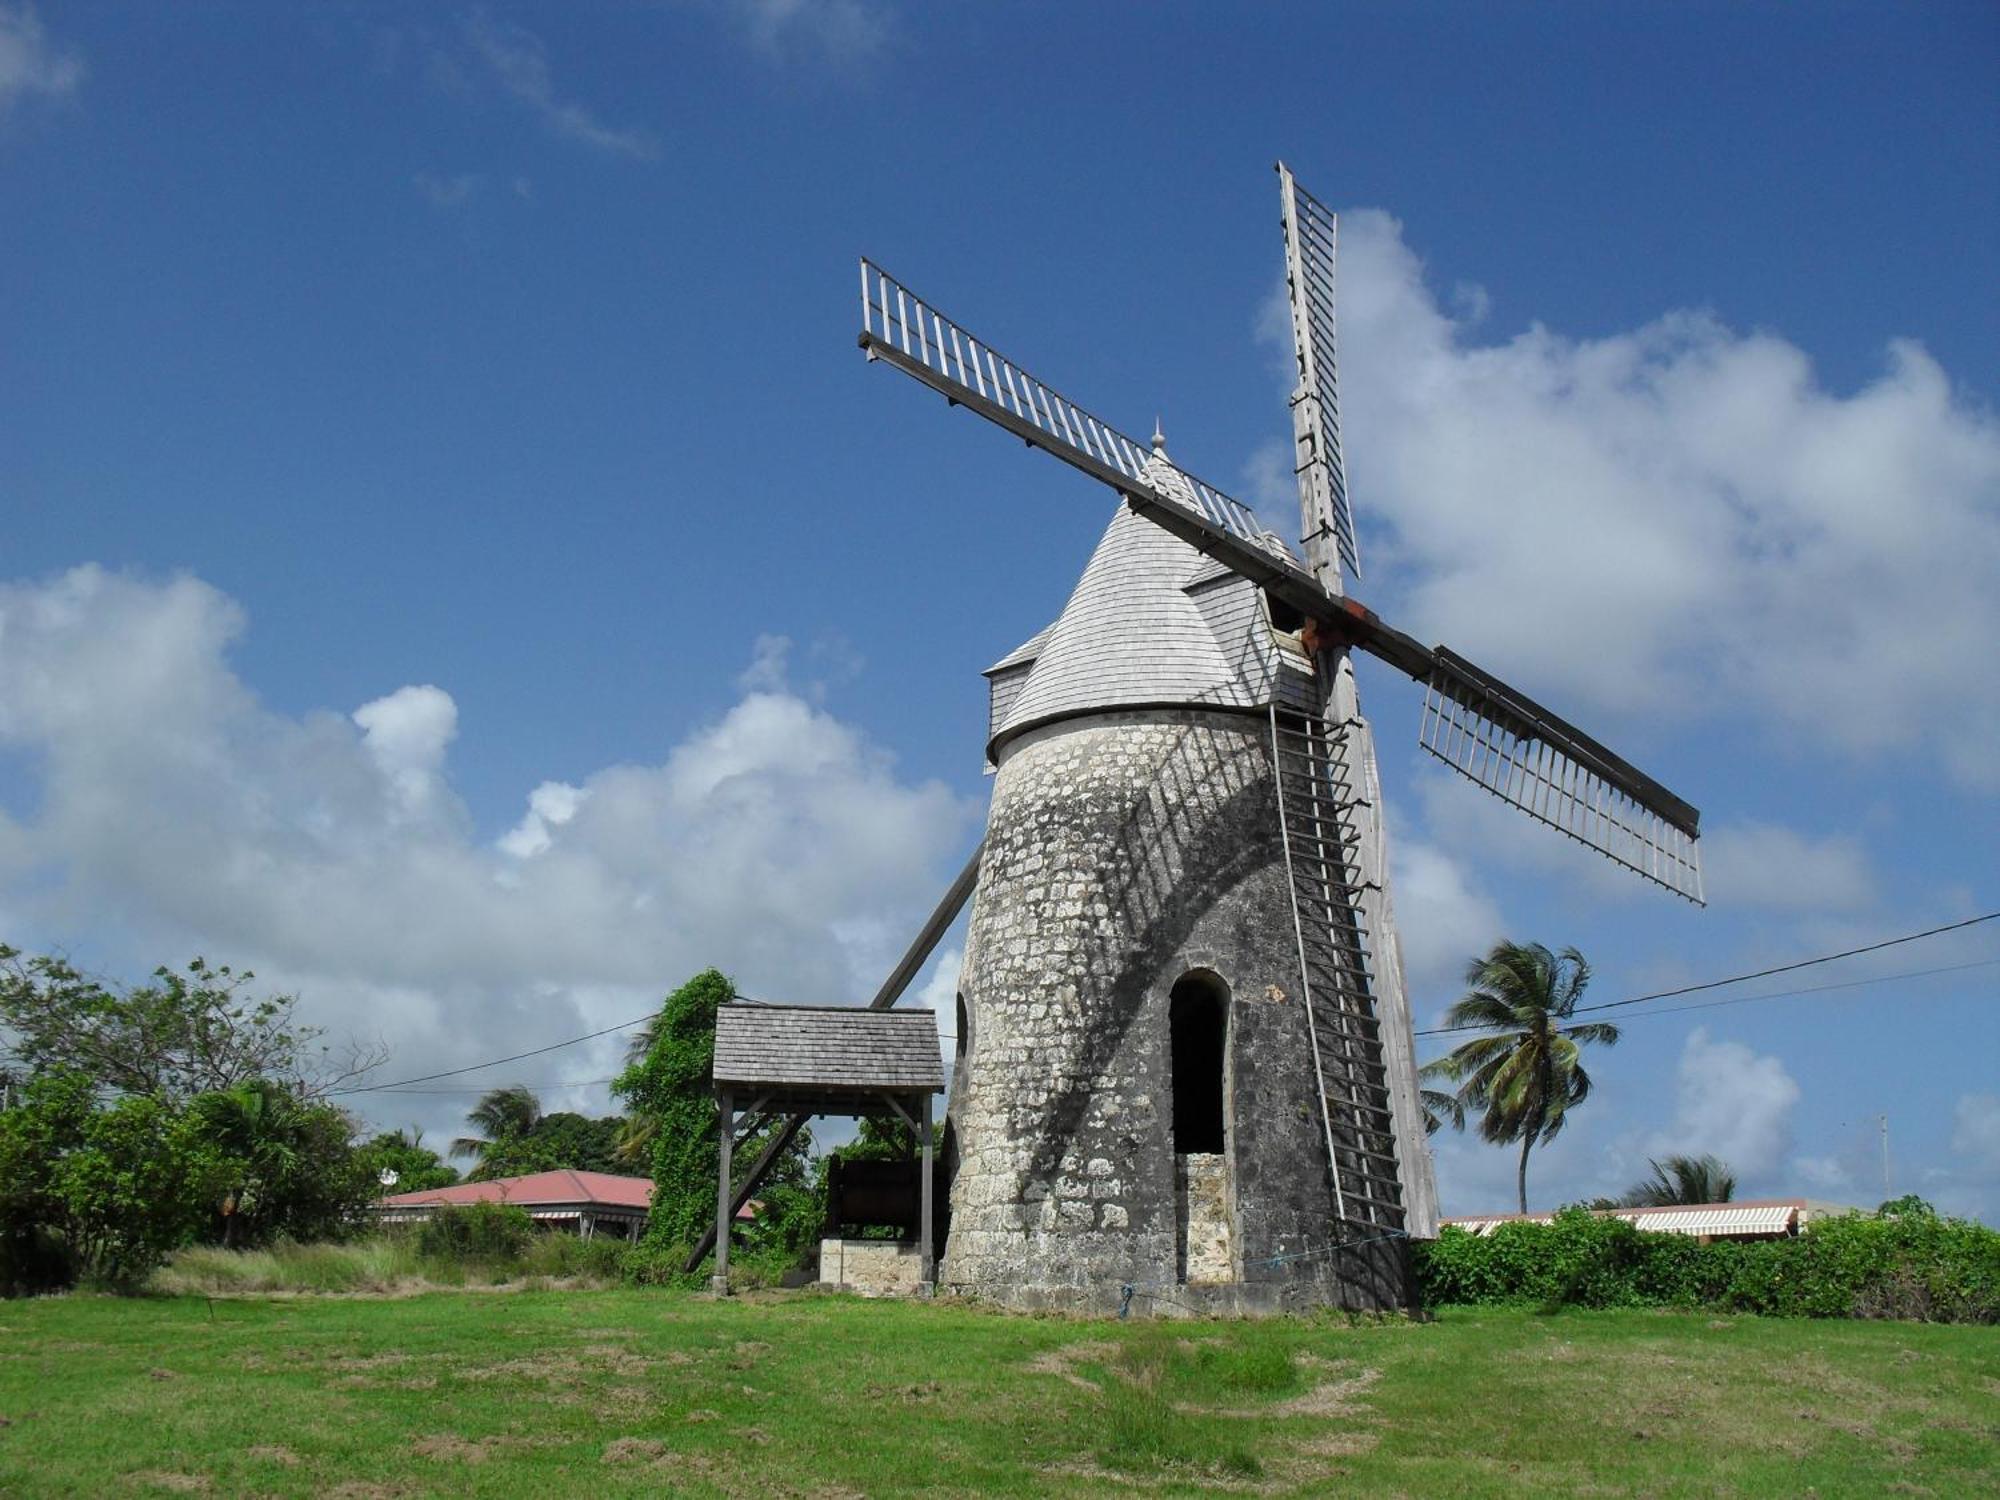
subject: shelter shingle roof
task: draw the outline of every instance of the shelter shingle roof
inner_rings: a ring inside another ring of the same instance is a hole
[[[936,1017],[928,1010],[879,1010],[861,1008],[747,1004],[738,1002],[722,1005],[717,1014],[713,1075],[717,1087],[793,1090],[827,1094],[936,1093],[944,1087]]]

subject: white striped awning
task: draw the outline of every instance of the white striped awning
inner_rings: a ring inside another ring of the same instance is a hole
[[[531,1219],[538,1221],[555,1221],[576,1220],[586,1216],[600,1222],[643,1224],[648,1216],[645,1212],[615,1208],[575,1207],[536,1208],[527,1210]],[[420,1223],[431,1218],[437,1207],[450,1205],[420,1205],[393,1209],[376,1209],[376,1222],[385,1224]]]
[[[1716,1205],[1629,1211],[1616,1215],[1647,1231],[1710,1236],[1768,1236],[1789,1234],[1794,1228],[1800,1210],[1794,1204],[1758,1204],[1754,1205]]]
[[[1802,1200],[1771,1200],[1754,1202],[1637,1209],[1593,1210],[1598,1217],[1618,1217],[1645,1231],[1725,1238],[1753,1238],[1790,1235],[1803,1225],[1805,1206]],[[1519,1222],[1546,1225],[1552,1222],[1552,1214],[1449,1216],[1440,1223],[1484,1237],[1505,1224]]]

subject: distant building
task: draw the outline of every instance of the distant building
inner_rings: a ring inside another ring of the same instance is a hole
[[[651,1178],[562,1169],[386,1196],[375,1202],[374,1211],[378,1224],[422,1222],[442,1207],[502,1201],[522,1208],[539,1224],[590,1238],[601,1230],[626,1238],[637,1238],[647,1220],[653,1188]]]
[[[1850,1206],[1802,1198],[1744,1200],[1711,1204],[1590,1210],[1597,1216],[1623,1219],[1641,1230],[1688,1235],[1704,1240],[1767,1240],[1794,1236],[1811,1221],[1860,1211]],[[1440,1227],[1455,1227],[1483,1237],[1504,1224],[1518,1222],[1549,1224],[1554,1214],[1512,1214],[1442,1217]]]

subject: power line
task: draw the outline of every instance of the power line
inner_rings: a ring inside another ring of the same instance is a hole
[[[2000,918],[1998,911],[1849,949],[1742,974],[1615,1001],[1575,1007],[1574,1014],[1626,1007],[1650,1001],[1707,991],[1845,959],[1949,933]],[[1788,997],[1980,967],[2000,960],[1981,960],[1970,964],[1876,976],[1846,982],[1686,1006],[1664,1008],[1644,1015],[1662,1015],[1720,1005]],[[1491,1029],[1481,1026],[1435,1027],[1417,1031],[1416,1036],[1433,1036]]]
[[[1806,968],[1913,942],[2000,918],[2000,910],[1952,923],[1850,949],[1730,977],[1596,1005],[1577,1007],[1577,1012],[1598,1011],[1699,992]],[[332,1091],[330,1097],[413,1090],[411,1086],[463,1075],[542,1055],[633,1028],[655,1019],[656,1011],[631,1020],[516,1054],[476,1064],[382,1084],[357,1086]],[[1418,1037],[1482,1029],[1474,1027],[1446,1027],[1417,1031]],[[1885,982],[1899,976],[1892,975],[1855,983]],[[749,1000],[753,998],[734,994],[730,999]],[[1783,998],[1782,994],[1747,998]]]
[[[328,1097],[381,1092],[410,1091],[407,1086],[458,1076],[545,1054],[646,1024],[655,1019],[659,1012],[655,1011],[632,1020],[517,1054],[459,1068],[382,1084],[358,1086],[330,1091]],[[728,999],[766,1005],[776,1003],[732,993]],[[546,1087],[558,1087],[567,1085],[553,1084]]]
[[[461,1075],[545,1054],[642,1025],[654,1019],[655,1012],[629,1021],[520,1053],[472,1065],[383,1084],[360,1086],[332,1091],[333,1095],[341,1096],[401,1090],[408,1086]]]
[[[2000,918],[2000,910],[1948,924],[1854,948],[1731,977],[1601,1004],[1577,1007],[1576,1012],[1595,1011],[1633,1005],[1648,1001],[1698,992],[1823,964],[1929,938]]]
[[[1913,971],[1908,971],[1776,992],[1770,992],[1658,1009],[1626,1018],[1626,1023],[1677,1013],[1862,987],[1899,980],[1920,978],[2000,965],[2000,956],[1966,963]]]
[[[488,1085],[458,1085],[439,1088],[409,1088],[384,1085],[375,1092],[403,1095],[435,1095],[482,1094],[489,1091]],[[589,1080],[545,1080],[516,1085],[536,1091],[543,1091],[604,1085],[615,1081],[615,1076]]]

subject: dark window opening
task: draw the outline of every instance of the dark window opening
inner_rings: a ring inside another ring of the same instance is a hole
[[[1307,620],[1302,611],[1267,592],[1264,597],[1272,627],[1279,632],[1296,635],[1302,631]]]
[[[962,993],[956,995],[955,1022],[955,1058],[963,1059],[968,1049],[969,1041],[969,1028],[967,1008]]]
[[[1225,1151],[1224,1070],[1226,1027],[1226,992],[1213,976],[1191,973],[1175,983],[1170,995],[1170,1026],[1173,1099],[1173,1141],[1176,1154],[1219,1153]]]

